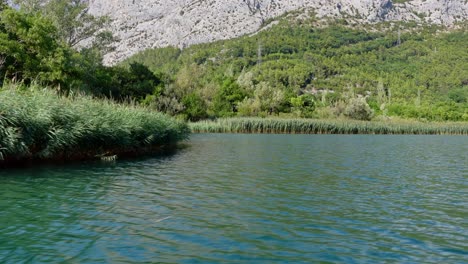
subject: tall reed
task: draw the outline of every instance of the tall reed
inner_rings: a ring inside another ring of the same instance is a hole
[[[187,137],[190,132],[186,123],[181,122],[160,113],[132,105],[121,105],[108,100],[98,100],[90,97],[79,95],[65,97],[59,96],[53,91],[37,87],[31,87],[26,90],[22,90],[16,85],[8,85],[0,90],[0,163],[16,162],[26,160],[62,160],[87,159],[100,156],[144,152],[160,146],[174,143]]]
[[[229,118],[225,119],[220,119],[213,121],[202,121],[194,123],[190,123],[189,126],[194,133],[253,133],[308,134],[440,134],[463,135],[468,135],[468,123],[430,123],[402,121],[398,122],[387,122],[344,120],[322,120],[304,119],[256,118]]]

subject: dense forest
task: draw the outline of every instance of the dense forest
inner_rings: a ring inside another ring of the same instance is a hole
[[[175,114],[181,114],[192,120],[223,116],[257,116],[278,115],[323,118],[330,118],[343,116],[357,119],[386,118],[395,116],[425,120],[468,120],[468,39],[466,24],[447,32],[443,27],[417,25],[413,23],[382,24],[362,26],[351,25],[344,20],[330,22],[326,25],[317,23],[314,19],[298,20],[289,15],[257,34],[236,39],[198,45],[181,50],[172,47],[144,51],[127,60],[126,65],[137,62],[145,65],[162,76],[166,85],[144,101],[160,110]]]
[[[407,23],[384,23],[369,25],[358,25],[346,20],[320,22],[313,18],[296,19],[293,12],[274,21],[265,21],[265,28],[256,34],[235,39],[197,45],[181,49],[173,47],[146,50],[117,65],[109,66],[102,65],[102,58],[112,47],[112,34],[104,29],[109,22],[106,18],[97,18],[86,14],[86,5],[79,1],[52,0],[37,6],[37,1],[18,1],[21,8],[14,9],[2,4],[0,19],[0,82],[19,82],[26,87],[33,83],[50,87],[65,95],[71,92],[87,93],[97,97],[104,97],[121,102],[136,102],[156,110],[191,121],[221,117],[246,116],[270,116],[320,118],[347,118],[365,120],[386,120],[394,117],[433,121],[468,121],[468,38],[466,24],[448,30],[442,27]]]

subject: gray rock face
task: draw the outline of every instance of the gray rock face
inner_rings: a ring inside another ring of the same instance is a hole
[[[468,0],[414,0],[401,4],[393,4],[391,0],[242,0],[89,0],[90,12],[95,15],[108,15],[113,19],[112,30],[120,40],[116,45],[116,50],[105,57],[105,62],[111,64],[119,61],[141,50],[148,48],[171,46],[183,47],[194,44],[232,38],[247,34],[253,33],[260,29],[265,20],[276,17],[290,11],[306,9],[313,10],[318,17],[333,17],[352,16],[363,22],[374,22],[386,20],[411,20],[450,25],[456,22],[468,19]]]

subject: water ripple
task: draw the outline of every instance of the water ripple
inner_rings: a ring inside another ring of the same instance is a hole
[[[0,263],[48,263],[52,262],[91,263],[103,262],[120,263],[174,262],[181,263],[303,263],[319,262],[336,263],[466,263],[468,259],[467,189],[468,185],[468,140],[464,137],[365,136],[217,135],[195,135],[190,143],[190,147],[170,156],[105,164],[86,164],[67,167],[47,167],[0,172]]]

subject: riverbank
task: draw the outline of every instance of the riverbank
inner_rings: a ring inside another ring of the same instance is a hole
[[[11,85],[0,90],[0,166],[37,162],[60,162],[98,159],[111,160],[119,157],[144,155],[172,146],[187,138],[190,132],[186,123],[174,119],[166,115],[133,105],[124,105],[115,103],[109,100],[100,100],[81,95],[59,96],[53,91],[34,87],[22,91],[17,85]]]
[[[219,119],[212,121],[202,121],[188,124],[193,133],[266,133],[289,134],[407,134],[430,135],[468,135],[468,123],[464,122],[444,122],[440,123],[430,122],[426,123],[413,121],[359,121],[343,119],[331,120],[299,119],[259,118],[229,118],[225,119]]]

